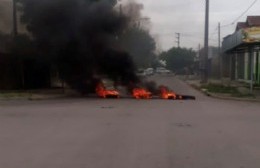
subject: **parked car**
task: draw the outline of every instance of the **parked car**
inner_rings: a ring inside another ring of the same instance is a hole
[[[149,76],[154,74],[154,69],[152,68],[148,68],[143,71],[145,71],[145,75]]]
[[[171,71],[163,67],[160,67],[156,68],[156,73],[159,74],[170,74],[171,72]]]
[[[146,76],[145,70],[143,69],[138,69],[136,73],[137,76]]]

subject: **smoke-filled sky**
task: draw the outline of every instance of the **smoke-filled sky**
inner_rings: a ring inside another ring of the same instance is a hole
[[[10,4],[9,0],[8,1],[6,0],[0,0],[0,30],[6,32],[8,28],[9,30],[11,26],[11,9],[10,11],[11,7],[11,2]]]
[[[173,46],[177,46],[175,33],[181,33],[181,38],[180,43],[181,47],[185,47],[197,49],[200,43],[203,47],[204,41],[204,29],[205,7],[205,0],[137,0],[137,2],[145,4],[144,5],[143,15],[151,18],[152,25],[151,32],[158,38],[160,43],[160,47],[165,50]],[[209,35],[209,44],[215,46],[219,45],[218,44],[217,26],[219,21],[222,25],[221,30],[221,34],[222,38],[229,34],[231,34],[235,31],[236,24],[231,24],[234,22],[242,22],[246,21],[246,16],[251,15],[260,15],[260,2],[256,0],[210,0],[210,5],[209,28],[210,26]],[[253,5],[246,13],[246,11],[253,3]],[[241,16],[244,12],[245,14]],[[229,25],[227,26],[222,26],[224,25]]]
[[[184,47],[197,49],[200,43],[203,47],[204,31],[205,5],[205,0],[159,0],[136,0],[136,2],[143,4],[144,8],[142,12],[144,16],[149,17],[151,22],[151,32],[159,43],[158,45],[161,49],[166,50],[173,46],[177,46],[175,33],[180,33],[181,38],[180,43],[181,47]],[[219,21],[222,25],[221,30],[221,36],[223,37],[234,32],[236,24],[236,22],[240,21],[242,22],[246,20],[246,16],[251,15],[260,15],[260,2],[256,0],[210,0],[210,26],[209,35],[210,39],[209,44],[215,46],[218,44],[217,27]],[[5,5],[2,9],[1,6],[8,4],[11,0],[0,0],[0,28],[7,28],[10,23],[4,17],[3,10],[6,13],[10,13]],[[132,0],[118,0],[124,2],[130,1]],[[253,5],[247,12],[247,10],[253,3]],[[235,22],[235,24],[231,23]]]

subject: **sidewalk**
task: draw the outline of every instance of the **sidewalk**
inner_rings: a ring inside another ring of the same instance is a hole
[[[65,90],[65,91],[61,89],[43,89],[39,90],[33,90],[17,91],[13,91],[7,92],[9,91],[1,92],[0,93],[0,100],[4,101],[13,100],[38,100],[55,99],[69,97],[76,96],[76,93],[68,89]]]
[[[208,91],[204,86],[206,86],[201,84],[201,80],[200,77],[196,76],[178,76],[178,78],[184,81],[189,84],[189,85],[202,92],[206,94],[205,95],[217,98],[224,99],[234,100],[245,101],[253,101],[260,102],[260,88],[253,89],[253,92],[251,93],[249,88],[249,84],[246,84],[241,82],[231,81],[227,79],[218,80],[216,79],[210,79],[208,80],[208,84],[210,84],[222,86],[228,86],[236,89],[238,93],[234,95],[234,94],[229,93],[213,92]]]

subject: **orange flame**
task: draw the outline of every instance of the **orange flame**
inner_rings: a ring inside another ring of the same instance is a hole
[[[96,87],[96,94],[100,97],[104,98],[111,97],[119,98],[119,92],[115,90],[106,90],[105,86],[101,83],[98,83]]]
[[[163,86],[160,87],[161,94],[161,98],[166,99],[176,99],[177,98],[176,94],[172,91],[170,91],[167,87]]]
[[[134,88],[132,92],[134,98],[135,97],[137,99],[143,98],[144,99],[150,99],[152,95],[151,92],[150,92],[143,88]]]

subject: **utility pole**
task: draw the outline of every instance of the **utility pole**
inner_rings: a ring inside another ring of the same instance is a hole
[[[120,12],[120,16],[122,16],[122,4],[120,4],[119,7]]]
[[[220,21],[218,24],[218,49],[219,63],[219,76],[221,80],[222,78],[222,61],[221,46],[221,30]]]
[[[16,0],[13,0],[13,31],[12,32],[14,37],[16,37],[18,33],[17,30],[17,13]]]
[[[176,33],[175,32],[176,36],[177,47],[180,48],[180,33]]]
[[[119,11],[119,16],[121,17],[123,13],[121,12],[123,12],[121,0],[117,0],[117,4],[120,4],[118,5]]]
[[[13,5],[13,10],[12,8],[13,12],[12,10],[13,16],[13,31],[12,29],[13,40],[15,43],[18,34],[17,21],[17,0],[14,0],[12,1]],[[25,89],[25,79],[24,68],[24,64],[22,60],[21,59],[20,64],[21,80],[22,88]]]
[[[201,45],[199,42],[198,49],[198,54],[199,66],[198,64],[199,71],[199,75],[202,76],[202,70],[201,72],[203,63],[201,56]]]
[[[207,83],[208,81],[208,43],[209,27],[209,0],[204,0],[206,1],[205,14],[205,26],[204,43],[204,60],[203,58],[204,65],[203,70],[202,81],[200,82],[204,83]]]
[[[221,35],[220,32],[221,34],[220,29],[220,21],[218,24],[218,50],[220,54],[221,50]]]

